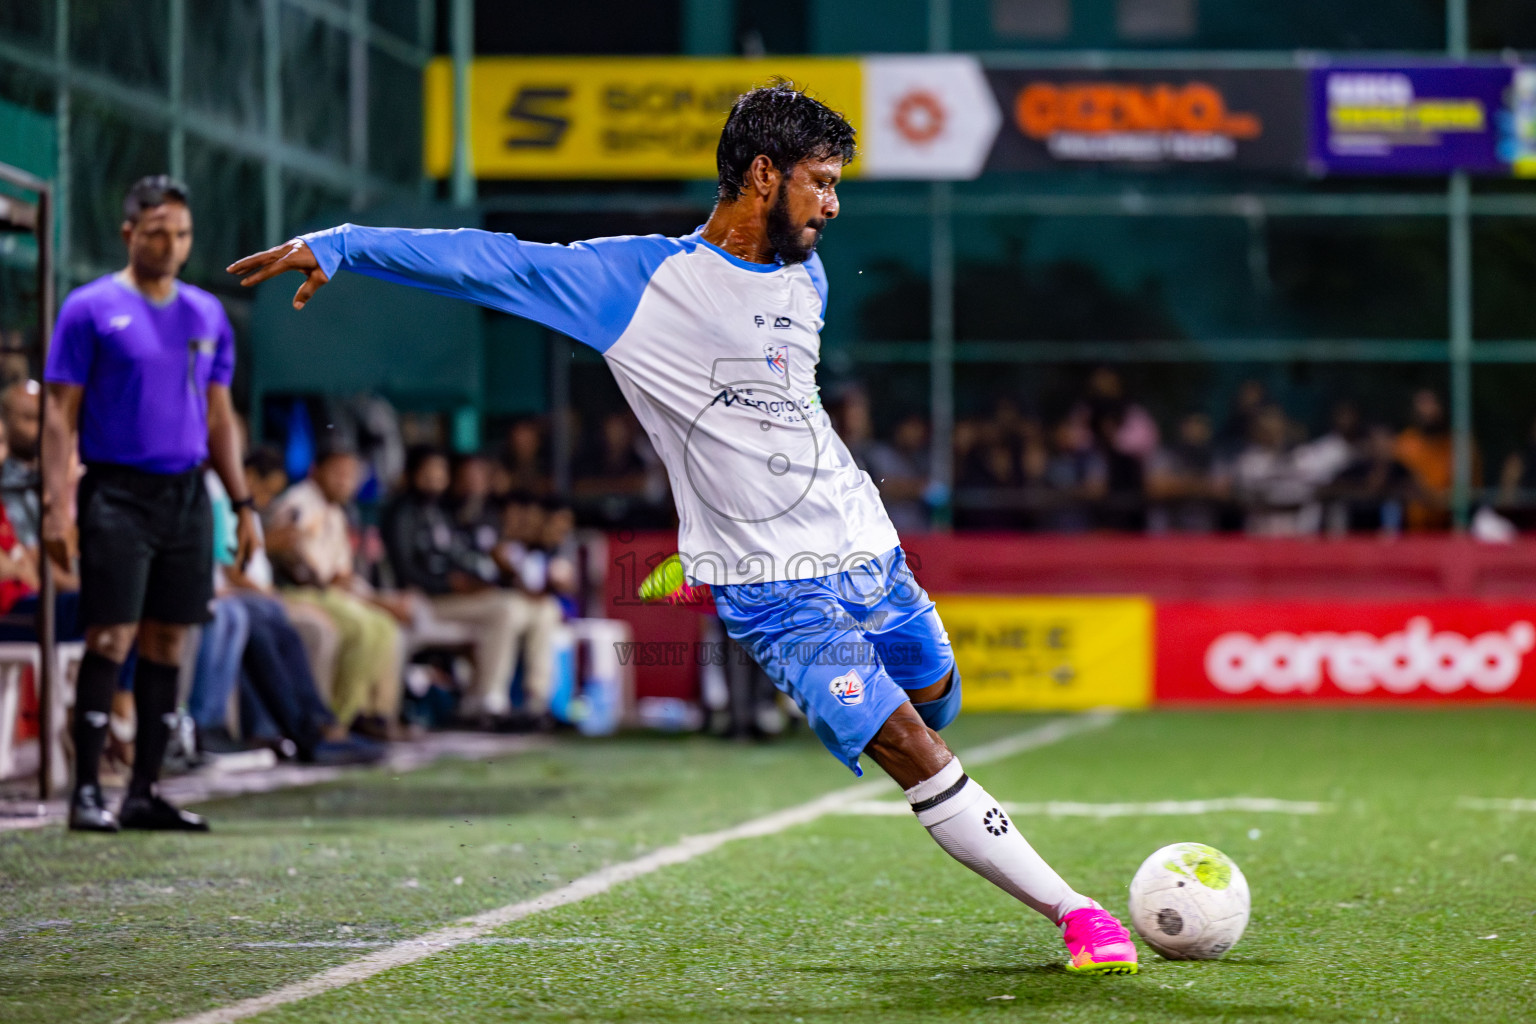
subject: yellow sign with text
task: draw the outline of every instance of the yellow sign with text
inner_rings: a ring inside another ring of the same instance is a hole
[[[731,107],[739,95],[776,77],[791,79],[858,125],[861,111],[861,66],[858,60],[819,58],[718,59],[654,58],[490,58],[477,58],[471,65],[469,96],[471,164],[477,178],[660,178],[713,179],[716,175],[715,154],[720,132]],[[454,145],[452,61],[438,57],[424,69],[425,165],[428,176],[445,178],[451,171]]]
[[[1151,601],[1141,598],[1028,598],[966,595],[934,597],[950,638],[963,684],[962,707],[968,711],[1082,710],[1098,707],[1144,708],[1150,703],[1153,613]]]

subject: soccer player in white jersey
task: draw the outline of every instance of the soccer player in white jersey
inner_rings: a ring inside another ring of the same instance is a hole
[[[968,776],[937,733],[958,714],[961,684],[949,642],[932,602],[912,575],[872,480],[856,466],[821,406],[815,374],[827,297],[827,282],[815,249],[824,227],[838,214],[837,184],[854,151],[854,130],[840,115],[785,82],[748,92],[733,107],[718,145],[719,199],[706,225],[687,237],[610,237],[560,245],[532,244],[505,233],[369,228],[349,224],[301,237],[231,265],[248,287],[290,270],[306,276],[292,303],[299,310],[342,268],[413,286],[535,320],[599,350],[667,467],[680,519],[679,554],[687,581],[711,586],[722,622],[801,708],[827,748],[856,774],[865,753],[902,786],[919,821],[947,853],[1061,927],[1075,973],[1135,973],[1137,951],[1122,924],[1090,898],[1076,892],[1040,857],[983,787]]]

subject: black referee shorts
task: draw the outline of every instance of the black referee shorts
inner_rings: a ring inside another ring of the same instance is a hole
[[[110,464],[92,463],[80,483],[78,503],[81,591],[80,618],[84,627],[120,625],[148,620],[171,624],[200,624],[209,620],[213,589],[213,526],[211,505],[200,469],[168,476]]]

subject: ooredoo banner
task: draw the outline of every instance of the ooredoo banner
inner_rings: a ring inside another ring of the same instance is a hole
[[[1155,694],[1159,701],[1471,701],[1536,699],[1536,604],[1439,601],[1364,604],[1275,602],[1253,603],[1162,603],[1157,605]]]
[[[1100,72],[991,70],[987,75],[1005,122],[987,164],[987,170],[1034,170],[1077,165],[1159,166],[1218,166],[1300,172],[1306,168],[1308,145],[1307,77],[1302,70],[1203,71],[1121,70]]]

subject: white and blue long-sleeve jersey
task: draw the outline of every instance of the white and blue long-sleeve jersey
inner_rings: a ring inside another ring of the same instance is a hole
[[[347,225],[303,236],[329,277],[342,268],[473,302],[542,323],[600,351],[668,470],[680,521],[679,549],[692,582],[735,585],[837,574],[897,546],[899,540],[870,477],[857,467],[822,406],[816,376],[827,288],[819,257],[798,265],[758,264],[738,259],[699,237],[623,236],[559,245],[528,243],[509,234],[470,230],[383,229]]]

